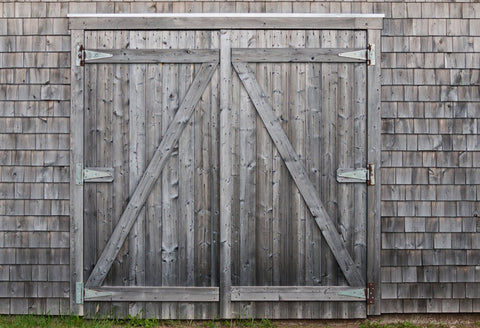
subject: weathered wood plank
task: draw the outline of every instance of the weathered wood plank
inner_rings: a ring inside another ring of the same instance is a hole
[[[162,206],[161,199],[162,188],[161,179],[158,179],[153,187],[146,204],[146,239],[145,243],[146,251],[145,284],[148,286],[160,286],[162,281],[162,264],[161,255],[162,233],[162,215],[161,210]],[[162,138],[162,114],[164,106],[163,101],[163,83],[164,79],[162,66],[158,65],[147,65],[146,76],[146,135],[146,151],[147,161],[150,162]],[[151,31],[147,33],[146,48],[160,48],[162,44],[159,31]],[[151,305],[154,309],[154,313],[158,313],[158,306]],[[147,311],[151,310],[149,304],[146,304]]]
[[[99,49],[86,49],[86,51],[94,51],[103,54],[111,55],[111,57],[85,59],[86,64],[95,63],[118,63],[133,64],[160,63],[171,64],[200,63],[215,62],[219,60],[219,50],[203,49],[194,50],[192,49],[188,49],[191,45],[186,44],[183,49]]]
[[[339,237],[335,227],[330,217],[323,206],[322,203],[305,170],[299,159],[267,101],[265,96],[254,76],[247,64],[243,63],[235,63],[234,67],[249,94],[273,141],[281,154],[284,161],[305,201],[335,256],[335,257],[347,280],[352,286],[360,286],[364,285],[364,279],[359,271],[353,265],[353,261],[351,257],[348,253],[343,242]]]
[[[107,30],[120,29],[124,30],[143,29],[162,29],[169,30],[197,28],[196,29],[316,29],[383,29],[382,15],[340,14],[277,14],[273,15],[261,14],[136,14],[121,15],[117,14],[90,15],[82,14],[69,14],[69,29],[86,29]]]
[[[381,185],[380,176],[381,152],[381,81],[380,51],[376,51],[376,65],[367,67],[367,150],[368,148],[367,159],[368,163],[374,164],[377,168],[375,177],[376,185],[368,188],[367,209],[368,216],[367,221],[367,282],[374,282],[376,286],[380,286],[380,275],[381,231],[380,220],[381,210]],[[376,315],[380,314],[381,308],[381,298],[380,288],[375,289],[375,304],[368,305],[368,315]],[[380,40],[381,36],[378,31],[368,31],[368,43],[375,45],[376,49],[380,49]]]
[[[179,140],[178,165],[178,237],[179,241],[178,258],[178,280],[177,285],[182,286],[195,286],[194,268],[195,234],[194,230],[195,218],[194,188],[195,154],[195,139],[193,126],[198,110],[198,105],[191,119],[185,128]],[[194,67],[190,64],[181,64],[178,69],[179,80],[178,81],[178,95],[179,99],[183,99],[194,76]],[[192,47],[195,43],[195,31],[179,31],[178,42],[178,47],[183,48]],[[179,307],[179,315],[189,317],[194,317],[194,304],[181,304]]]
[[[214,302],[219,302],[219,287],[164,287],[148,286],[140,287],[107,286],[99,288],[94,288],[86,289],[85,302],[98,301],[107,302],[111,301],[132,302]]]
[[[162,188],[162,243],[161,247],[162,269],[162,286],[179,286],[179,268],[180,264],[179,251],[179,246],[180,242],[179,237],[180,230],[179,213],[179,147],[177,142],[173,146],[173,150],[161,174]],[[179,103],[179,82],[186,77],[179,76],[180,65],[167,64],[169,65],[162,65],[164,71],[163,90],[162,94],[164,107],[162,113],[162,133],[166,133],[178,107]],[[162,36],[163,47],[176,49],[179,45],[179,31],[163,31]],[[162,317],[173,315],[178,316],[178,304],[166,302],[162,304]],[[179,137],[179,142],[190,120],[186,124],[182,132]]]
[[[220,34],[220,136],[220,161],[221,165],[220,170],[220,255],[220,313],[222,318],[230,318],[232,315],[230,298],[231,276],[231,229],[233,193],[232,174],[232,144],[230,128],[231,128],[231,82],[232,78],[231,65],[231,36],[229,31],[221,31]]]
[[[258,192],[256,188],[257,174],[258,169],[257,158],[256,112],[249,98],[248,94],[241,86],[241,82],[238,79],[232,87],[235,92],[234,105],[233,110],[238,111],[239,123],[238,141],[239,163],[239,215],[238,219],[239,231],[238,255],[239,269],[238,277],[240,285],[255,285],[256,257],[256,222],[257,218],[256,213],[256,195]],[[236,43],[241,47],[256,47],[258,40],[254,31],[241,31],[236,33],[237,38]]]
[[[362,51],[366,52],[366,49],[359,49],[353,48],[349,49],[343,48],[289,48],[276,49],[268,48],[244,49],[232,48],[232,62],[251,62],[280,63],[284,62],[297,63],[323,63],[327,62],[344,63],[366,62],[364,60],[339,56],[343,53],[353,51]]]
[[[206,87],[216,67],[216,63],[203,64],[201,70],[195,78],[166,133],[131,198],[110,239],[87,282],[86,286],[99,286],[104,279],[138,214],[141,210],[145,202],[152,187],[166,163],[167,158],[173,150],[184,127],[187,123],[194,110],[195,106]]]
[[[306,87],[305,74],[305,63],[292,63],[289,67],[289,79],[288,96],[289,119],[288,130],[285,136],[289,141],[301,167],[304,168],[305,152],[305,112],[306,102],[305,91]],[[293,284],[301,286],[305,284],[305,219],[306,209],[301,189],[297,188],[296,184],[291,184],[291,191],[290,218],[294,218],[288,223],[290,226],[291,254],[289,254],[291,276],[293,279]],[[292,31],[290,34],[290,44],[296,48],[305,48],[305,31]],[[285,156],[279,148],[280,155],[285,161]],[[299,308],[300,313],[303,309]],[[294,181],[296,179],[292,174]]]
[[[353,159],[354,167],[364,167],[367,163],[367,146],[366,133],[367,129],[366,125],[367,121],[366,90],[366,75],[367,65],[357,64],[354,67],[354,92],[353,96],[354,106],[353,112],[354,148]],[[357,266],[366,272],[367,261],[366,247],[368,231],[367,226],[367,186],[364,184],[356,184],[353,186],[354,190],[355,216],[353,243],[353,258]],[[366,31],[355,31],[354,47],[366,47]],[[366,315],[365,308],[356,307],[350,315],[355,316]]]
[[[70,252],[70,312],[76,315],[83,315],[83,306],[75,303],[76,282],[83,282],[83,185],[79,185],[75,183],[76,174],[81,167],[77,167],[77,163],[83,164],[83,132],[84,90],[84,68],[76,65],[76,54],[73,50],[71,53],[71,83],[70,90],[72,97],[71,103],[70,126],[71,130],[70,139],[71,150],[70,155]],[[84,43],[84,31],[80,30],[71,30],[71,49],[75,49]]]
[[[93,148],[89,151],[96,151],[96,161],[95,165],[101,167],[111,167],[113,159],[113,149],[112,145],[113,141],[112,131],[111,127],[113,115],[113,65],[97,65],[97,91],[96,106],[95,139],[94,141],[97,149]],[[97,240],[96,246],[98,256],[108,240],[108,236],[111,234],[113,227],[113,217],[112,213],[113,205],[113,185],[106,183],[98,183],[96,187],[96,200]],[[99,31],[97,37],[97,45],[109,48],[113,47],[114,42],[113,37],[113,32],[109,31]]]
[[[322,152],[321,143],[322,136],[321,119],[321,102],[322,96],[321,73],[321,64],[308,63],[306,66],[305,76],[306,80],[306,107],[305,130],[305,157],[306,169],[313,184],[320,195],[321,177],[322,174],[321,169]],[[305,247],[305,273],[306,271],[305,281],[306,285],[320,285],[322,280],[321,267],[322,259],[321,238],[321,232],[315,227],[315,223],[307,207],[305,211],[306,220],[305,237],[306,242]],[[306,31],[305,44],[306,48],[318,48],[320,45],[320,31]]]
[[[280,286],[234,286],[231,295],[233,301],[362,301],[364,302],[366,298],[364,289],[360,288],[361,289],[344,286]],[[350,296],[353,292],[356,296]]]
[[[112,229],[116,226],[121,215],[126,201],[130,195],[129,190],[129,158],[128,139],[130,134],[129,129],[129,69],[127,65],[118,65],[114,65],[113,78],[113,115],[111,124],[113,137],[113,161],[112,163],[114,171],[113,196],[112,223]],[[123,260],[127,258],[128,250],[126,243],[121,248],[117,258],[122,260],[114,261],[110,271],[108,285],[124,285],[125,281],[128,281],[128,261]],[[130,42],[130,33],[127,31],[115,31],[114,40],[114,48],[125,48]],[[112,308],[115,309],[114,315],[118,317],[128,317],[128,304],[124,303],[112,303]]]
[[[129,194],[133,195],[145,169],[147,162],[145,157],[146,151],[146,136],[145,132],[146,118],[146,97],[145,93],[146,83],[145,79],[146,73],[146,66],[142,64],[129,65],[129,76],[130,80],[129,89],[129,97],[130,101],[129,108]],[[128,236],[129,258],[129,279],[128,284],[131,286],[140,286],[145,284],[145,207],[138,214],[134,223]],[[145,47],[145,32],[132,32],[130,34],[130,43],[133,48],[139,47],[141,48]]]

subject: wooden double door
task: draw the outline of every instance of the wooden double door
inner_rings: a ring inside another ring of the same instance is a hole
[[[133,316],[168,318],[264,317],[277,318],[358,318],[367,315],[367,256],[367,225],[368,177],[375,172],[368,171],[367,130],[367,76],[369,56],[366,31],[362,30],[138,30],[86,31],[78,54],[83,76],[83,163],[75,163],[77,179],[80,169],[83,191],[83,278],[76,288],[84,288],[82,299],[86,315]]]

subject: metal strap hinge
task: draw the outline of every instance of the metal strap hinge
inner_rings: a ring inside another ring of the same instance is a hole
[[[367,168],[363,169],[364,168],[357,169],[339,168],[337,171],[337,182],[342,183],[359,183],[366,182],[370,186],[375,185],[375,164],[368,164]]]
[[[111,168],[85,168],[83,171],[83,181],[86,182],[109,182],[113,181],[113,169]]]
[[[85,288],[83,282],[76,282],[75,295],[75,303],[78,304],[84,304],[84,301],[87,300],[91,299],[96,298],[108,297],[114,295],[110,292],[105,292],[91,289]]]
[[[86,61],[96,60],[100,59],[113,57],[113,55],[109,53],[107,53],[91,50],[86,50],[83,45],[77,45],[77,50],[76,65],[79,66],[84,66]]]
[[[360,50],[341,53],[340,52],[339,56],[349,58],[361,60],[365,60],[366,61],[368,66],[375,65],[375,45],[373,44],[368,44],[367,48],[364,50]]]
[[[75,303],[78,304],[84,304],[84,286],[83,282],[76,282],[75,287]]]

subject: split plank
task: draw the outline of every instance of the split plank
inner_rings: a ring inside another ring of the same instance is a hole
[[[287,62],[294,63],[322,63],[326,62],[335,63],[346,63],[365,62],[365,59],[359,59],[340,56],[342,53],[356,51],[362,51],[366,52],[366,49],[326,48],[283,48],[279,49],[269,48],[245,49],[233,49],[232,50],[232,62],[254,62],[277,63]]]
[[[217,63],[209,63],[207,64],[202,64],[202,68],[195,78],[166,133],[141,179],[126,208],[112,234],[90,277],[87,281],[86,286],[98,286],[102,283],[137,217],[149,195],[150,190],[156,182],[183,130],[195,108],[196,104],[201,96],[215,70]]]
[[[92,63],[119,63],[130,64],[163,63],[173,64],[192,63],[208,63],[217,62],[219,59],[219,50],[203,49],[194,50],[190,49],[107,49],[86,49],[86,52],[97,52],[102,55],[109,55],[112,57],[96,58],[86,58],[85,62],[89,64]]]
[[[265,95],[255,78],[253,73],[246,63],[237,62],[233,65],[247,91],[249,94],[273,141],[280,153],[296,184],[328,244],[345,276],[346,280],[353,286],[362,286],[365,284],[363,276],[355,266],[353,261],[338,233],[329,215],[326,211],[315,189],[297,155],[287,137],[267,100]]]
[[[345,286],[282,286],[236,286],[232,288],[232,301],[362,301],[364,302],[366,298],[364,293],[366,290]],[[350,296],[353,293],[358,296]]]
[[[90,294],[93,296],[85,296],[85,301],[113,301],[146,302],[219,302],[219,287],[154,287],[152,286],[136,287],[131,286],[127,287],[117,287],[109,286],[107,287],[95,288],[86,290],[86,295]]]

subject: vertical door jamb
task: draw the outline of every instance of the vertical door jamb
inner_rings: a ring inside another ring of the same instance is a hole
[[[76,299],[76,283],[83,283],[83,168],[84,152],[83,148],[84,136],[83,124],[84,100],[84,67],[77,64],[78,60],[77,47],[84,44],[84,30],[71,30],[71,104],[70,125],[71,129],[70,140],[70,312],[76,315],[84,316],[84,311],[83,304],[77,304]]]
[[[374,283],[375,289],[374,293],[375,301],[373,304],[367,304],[367,315],[381,315],[381,293],[380,289],[381,285],[380,277],[381,263],[381,238],[380,240],[381,218],[380,166],[381,160],[381,84],[380,43],[381,31],[369,29],[367,32],[367,44],[375,45],[375,64],[367,66],[367,162],[375,165],[375,185],[367,187],[367,270],[367,283]]]
[[[227,319],[232,317],[231,300],[231,226],[233,193],[232,168],[231,115],[231,84],[232,80],[231,57],[231,38],[229,30],[221,30],[220,33],[220,155],[220,255],[220,317]]]

